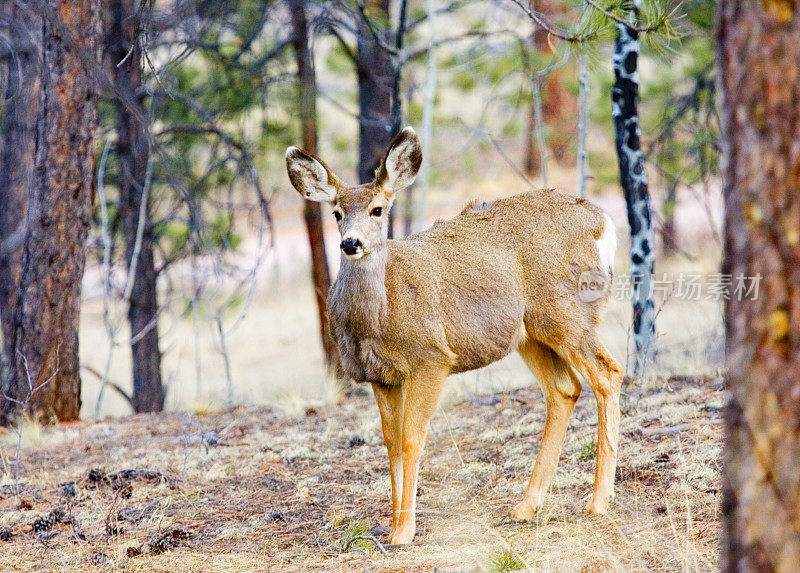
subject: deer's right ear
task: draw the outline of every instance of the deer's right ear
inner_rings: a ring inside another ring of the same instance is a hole
[[[319,202],[334,202],[341,182],[327,167],[324,163],[296,147],[289,147],[286,152],[286,163],[289,179],[297,191],[306,199]]]

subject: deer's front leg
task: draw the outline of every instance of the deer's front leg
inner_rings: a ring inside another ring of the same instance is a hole
[[[436,410],[447,372],[434,371],[414,377],[406,383],[403,419],[402,444],[402,456],[403,476],[402,497],[397,528],[389,539],[391,544],[407,544],[413,540],[416,530],[415,512],[419,462],[426,440],[430,420]]]
[[[403,487],[402,436],[404,404],[402,386],[389,386],[373,382],[372,387],[381,414],[382,430],[389,457],[390,467],[390,475],[392,491],[392,515],[390,539],[394,537],[398,525]]]

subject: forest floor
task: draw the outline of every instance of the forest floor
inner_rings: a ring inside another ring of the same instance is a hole
[[[426,454],[422,463],[418,505],[418,536],[410,547],[384,546],[390,515],[388,463],[379,428],[379,415],[371,395],[355,397],[343,404],[310,408],[295,416],[269,408],[244,407],[211,413],[143,415],[51,427],[23,426],[20,451],[13,430],[0,435],[4,480],[0,486],[0,570],[81,571],[89,569],[135,571],[381,570],[544,570],[601,571],[712,570],[717,568],[721,414],[725,393],[720,377],[664,377],[624,388],[616,497],[608,516],[590,516],[582,512],[593,482],[596,409],[592,394],[586,388],[573,416],[552,489],[535,523],[514,523],[507,516],[526,486],[544,421],[544,405],[538,385],[491,395],[475,395],[439,410],[433,420]]]

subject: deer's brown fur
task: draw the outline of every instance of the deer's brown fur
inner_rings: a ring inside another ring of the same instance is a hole
[[[613,248],[605,239],[613,234],[610,219],[592,203],[552,189],[531,191],[487,203],[471,203],[457,216],[401,241],[387,240],[386,215],[397,192],[412,182],[422,158],[414,131],[407,127],[390,146],[373,183],[352,187],[344,185],[322,162],[292,147],[287,152],[287,164],[293,185],[306,197],[330,202],[338,216],[343,237],[360,245],[351,255],[343,254],[339,275],[329,294],[329,319],[345,370],[354,380],[372,383],[382,417],[383,431],[390,459],[393,496],[391,543],[410,543],[415,531],[415,497],[419,457],[444,381],[449,374],[480,368],[518,350],[543,387],[547,404],[545,432],[525,498],[511,514],[529,520],[537,510],[554,471],[570,414],[582,387],[575,371],[585,375],[597,398],[599,411],[597,471],[590,511],[603,513],[612,495],[617,451],[621,368],[600,343],[596,333],[608,298],[608,287],[596,297],[582,298],[579,283],[587,272],[610,283]]]

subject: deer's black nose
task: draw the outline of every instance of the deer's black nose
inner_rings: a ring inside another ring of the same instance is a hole
[[[347,238],[342,241],[340,246],[343,251],[348,255],[352,255],[356,254],[359,249],[362,248],[362,244],[360,240],[353,238]]]

